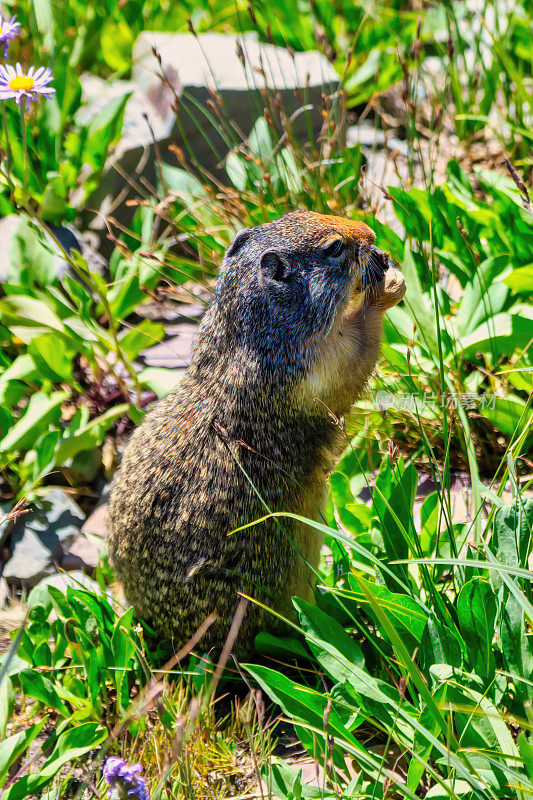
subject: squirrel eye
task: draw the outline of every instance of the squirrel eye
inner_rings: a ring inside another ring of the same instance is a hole
[[[342,238],[338,238],[328,243],[328,244],[323,247],[323,252],[324,256],[328,258],[340,256],[344,250],[345,246],[344,240]]]

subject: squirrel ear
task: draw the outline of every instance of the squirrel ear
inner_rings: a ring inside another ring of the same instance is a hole
[[[292,271],[290,265],[287,260],[278,253],[274,251],[267,251],[262,255],[260,264],[262,277],[279,282],[286,282],[290,276]]]
[[[232,243],[226,252],[226,257],[230,257],[235,255],[246,242],[250,238],[253,228],[249,227],[243,229],[237,233]]]

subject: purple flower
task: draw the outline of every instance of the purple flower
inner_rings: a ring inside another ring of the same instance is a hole
[[[4,48],[4,57],[7,58],[9,43],[9,41],[15,38],[19,35],[21,26],[19,22],[16,21],[16,16],[12,16],[11,20],[5,19],[0,14],[0,44],[3,44]]]
[[[139,775],[142,770],[142,765],[138,763],[131,766],[127,765],[124,760],[117,757],[108,757],[103,769],[103,774],[105,779],[111,788],[116,792],[115,796],[121,800],[132,797],[135,800],[149,800],[149,791],[145,780]]]
[[[55,93],[55,89],[47,85],[53,78],[50,68],[41,67],[36,70],[33,66],[29,68],[28,72],[24,73],[21,66],[18,62],[14,68],[11,64],[0,65],[0,101],[14,98],[19,106],[23,98],[26,98],[26,111],[29,110],[31,100],[35,100],[38,94],[47,95]]]

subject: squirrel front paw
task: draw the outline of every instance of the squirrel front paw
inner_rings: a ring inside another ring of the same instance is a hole
[[[374,287],[368,290],[369,294],[366,302],[383,312],[396,305],[403,299],[406,291],[406,286],[403,274],[397,268],[391,268],[386,271],[382,280]]]

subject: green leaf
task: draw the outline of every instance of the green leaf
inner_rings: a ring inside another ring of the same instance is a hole
[[[516,396],[508,395],[504,397],[493,396],[488,404],[482,404],[480,409],[482,413],[497,429],[510,436],[514,434],[517,436],[526,429],[532,430],[533,412],[531,406],[527,409],[523,400]]]
[[[498,313],[502,311],[508,292],[506,288],[502,283],[494,282],[499,274],[503,272],[509,263],[509,256],[505,255],[490,258],[481,263],[468,284],[460,301],[459,309],[455,319],[455,328],[458,339],[477,327],[485,320],[490,321]]]
[[[58,430],[52,430],[42,435],[37,441],[34,446],[35,455],[33,480],[36,482],[42,477],[52,470],[55,464],[55,451],[59,440],[60,434]],[[27,464],[28,455],[24,461]]]
[[[533,309],[530,314],[518,313],[512,314],[505,312],[497,314],[491,319],[484,322],[471,333],[462,337],[456,344],[458,352],[462,351],[464,355],[474,354],[478,351],[492,353],[496,356],[503,355],[507,357],[518,349],[525,348],[533,336]]]
[[[171,191],[186,205],[190,204],[199,199],[207,196],[206,190],[202,183],[193,175],[187,171],[167,164],[162,161],[161,168],[164,182],[167,188]]]
[[[21,380],[30,382],[35,380],[39,376],[39,372],[33,358],[28,354],[21,354],[15,358],[9,367],[4,371],[0,377],[0,385],[13,380]]]
[[[266,631],[260,631],[256,636],[254,640],[254,648],[257,652],[266,656],[286,659],[287,658],[298,658],[309,659],[309,654],[299,639],[288,636],[276,636]]]
[[[53,245],[48,240],[45,247],[43,232],[27,218],[21,216],[21,221],[12,242],[11,251],[11,257],[8,272],[9,281],[13,283],[31,287],[36,280],[42,287],[57,282],[57,267],[52,250]]]
[[[54,40],[55,22],[55,16],[51,0],[34,0],[33,6],[38,30],[42,37],[45,49],[48,53],[52,52]]]
[[[55,455],[55,461],[58,466],[63,464],[78,453],[99,446],[102,442],[107,432],[117,419],[128,413],[131,404],[124,403],[113,407],[101,415],[91,420],[85,425],[76,429],[73,435],[68,435],[69,431],[67,430],[67,436],[60,442]]]
[[[72,379],[72,360],[74,353],[67,345],[64,339],[56,334],[48,333],[37,337],[32,340],[29,346],[28,351],[38,369],[41,376],[46,377],[53,381],[65,380],[70,382]]]
[[[45,303],[30,296],[12,295],[0,300],[0,320],[25,342],[31,341],[35,332],[46,328],[62,332],[64,331],[62,322]],[[26,335],[24,329],[27,329]]]
[[[58,711],[64,717],[69,717],[70,713],[69,709],[61,700],[51,680],[34,669],[25,669],[19,675],[19,679],[22,690],[26,696],[34,698],[42,703],[46,706]]]
[[[108,66],[113,70],[119,72],[126,72],[131,68],[132,49],[135,38],[134,33],[123,18],[116,22],[112,18],[108,18],[104,23],[101,33],[101,44],[103,57]]]
[[[15,701],[15,693],[13,687],[12,680],[6,676],[0,682],[0,737],[4,738],[7,726],[13,712]]]
[[[131,93],[126,93],[122,96],[112,99],[105,107],[93,116],[86,127],[87,134],[82,158],[98,173],[103,169],[109,147],[119,139],[122,129],[125,107]]]
[[[504,279],[504,283],[513,291],[519,293],[524,293],[529,295],[533,295],[533,264],[516,269],[512,272]]]
[[[294,598],[293,603],[300,616],[300,622],[311,649],[323,667],[335,680],[343,682],[347,677],[342,670],[345,661],[364,669],[365,661],[359,644],[348,635],[344,629],[337,621],[320,609],[299,598]]]
[[[421,730],[416,730],[413,745],[413,751],[417,754],[418,758],[412,757],[410,761],[407,779],[407,786],[413,793],[417,790],[425,770],[433,749],[432,743],[426,738]],[[431,711],[427,708],[423,708],[420,714],[419,721],[420,725],[429,730],[433,737],[437,736],[439,732],[439,727]],[[433,699],[438,707],[442,707],[446,700],[447,688],[447,684],[443,682],[436,690],[433,695]]]
[[[28,449],[39,435],[44,431],[51,422],[58,422],[61,412],[61,405],[68,396],[68,392],[53,392],[49,397],[41,391],[31,396],[27,407],[22,416],[0,442],[0,452],[10,452]]]
[[[121,711],[125,711],[129,704],[128,675],[128,669],[130,662],[136,651],[134,644],[131,638],[131,629],[134,610],[131,608],[118,618],[115,624],[111,642],[114,659],[113,663],[118,705]]]
[[[527,737],[525,731],[521,731],[518,736],[518,745],[520,756],[523,759],[529,779],[533,782],[533,743],[530,738]]]
[[[175,371],[170,369],[154,367],[148,367],[138,373],[138,377],[140,385],[150,388],[157,396],[160,399],[164,398],[177,384],[179,380],[176,375]]]
[[[521,567],[528,570],[528,559],[531,541],[531,532],[533,525],[533,498],[522,500],[519,496],[513,505],[504,507],[498,510],[494,518],[493,531],[489,544],[491,550],[496,556],[498,561],[503,565]]]
[[[296,683],[284,675],[266,667],[254,665],[242,665],[252,675],[271,699],[278,703],[286,715],[293,720],[297,727],[298,735],[303,745],[311,755],[315,755],[314,749],[319,740],[323,756],[327,752],[324,732],[324,716],[328,702],[327,696],[301,684]],[[345,727],[334,705],[330,711],[328,723],[329,734],[351,743],[354,742],[352,735]],[[341,750],[335,745],[332,755],[334,761],[340,769],[344,767],[344,760]],[[306,729],[303,725],[308,725],[314,729],[314,734]]]
[[[133,275],[126,279],[118,281],[111,287],[107,293],[107,297],[111,310],[111,312],[115,320],[121,320],[128,316],[144,298],[145,294],[140,288],[139,278],[138,275]]]
[[[165,331],[164,326],[160,323],[156,323],[149,320],[143,320],[137,327],[127,332],[120,340],[120,345],[122,350],[130,360],[134,360],[142,350],[146,349],[162,341],[165,335]]]
[[[0,787],[4,785],[10,766],[25,752],[31,743],[38,736],[48,719],[46,716],[38,723],[24,730],[5,739],[0,745]]]
[[[418,474],[413,464],[403,469],[403,465],[398,464],[393,474],[389,459],[384,459],[380,467],[380,471],[376,481],[373,496],[374,513],[379,518],[379,527],[389,561],[401,560],[408,558],[410,548],[414,550],[417,537],[412,512],[418,480]],[[408,574],[407,565],[389,564],[390,568],[403,582],[407,584]],[[392,583],[386,574],[385,580],[391,590],[396,589],[398,585]]]
[[[438,351],[435,314],[427,300],[427,295],[423,291],[413,257],[412,251],[406,245],[401,270],[405,277],[406,287],[405,303],[411,312],[412,318],[417,321],[418,334],[424,347],[428,354],[437,357]]]
[[[427,677],[431,667],[436,664],[447,664],[454,667],[462,666],[462,641],[459,634],[443,623],[437,615],[433,612],[428,619],[427,625],[422,637],[420,649],[420,655],[422,666]]]
[[[98,724],[90,722],[82,724],[63,732],[58,738],[51,755],[39,772],[34,774],[24,776],[9,788],[2,796],[2,800],[21,800],[31,794],[40,794],[40,790],[49,784],[67,762],[74,761],[102,744],[107,738],[108,732]]]
[[[494,636],[497,607],[495,595],[488,581],[476,576],[464,585],[459,594],[457,602],[457,612],[460,629],[463,637],[468,645],[467,653],[472,667],[479,676],[488,681],[494,677],[495,661],[492,645],[492,641]]]
[[[419,643],[425,630],[428,618],[414,597],[404,594],[390,591],[386,586],[378,584],[372,584],[372,592],[379,601],[381,608],[388,613],[392,624],[404,636],[408,634],[413,637],[415,643]]]

